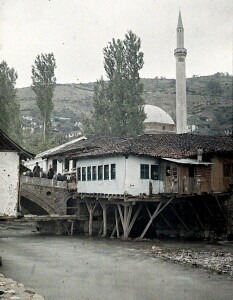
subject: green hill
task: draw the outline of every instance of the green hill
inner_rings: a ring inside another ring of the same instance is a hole
[[[218,134],[225,134],[232,129],[232,77],[227,74],[219,73],[209,76],[187,78],[187,99],[188,125],[195,125],[198,129],[197,133]],[[74,122],[81,122],[83,117],[87,115],[91,116],[93,101],[93,97],[94,83],[88,83],[84,84],[57,84],[53,97],[54,105],[53,117],[70,118],[65,127],[65,133],[74,130]],[[144,95],[145,103],[155,105],[160,107],[169,113],[175,121],[175,99],[176,95],[175,88],[175,79],[155,78],[153,79],[142,79],[144,86]],[[20,104],[21,116],[30,116],[39,121],[40,117],[39,111],[36,105],[35,95],[30,87],[17,89],[17,97]]]

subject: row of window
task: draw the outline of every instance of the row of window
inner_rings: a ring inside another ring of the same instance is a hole
[[[77,180],[80,181],[87,181],[104,180],[102,179],[107,180],[111,179],[112,180],[116,179],[116,164],[113,164],[109,165],[101,165],[97,166],[79,167],[77,169]]]

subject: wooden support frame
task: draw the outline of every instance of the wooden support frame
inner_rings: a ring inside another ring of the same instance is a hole
[[[188,201],[189,204],[191,208],[196,216],[197,219],[203,230],[205,229],[205,228],[198,214],[193,205],[191,201]]]
[[[113,238],[115,233],[116,231],[117,233],[117,238],[121,237],[120,236],[119,230],[119,226],[120,216],[119,218],[117,213],[117,209],[116,205],[114,209],[115,221],[115,225],[113,230],[111,234],[111,238]]]
[[[142,205],[140,204],[137,209],[131,221],[131,217],[133,212],[133,205],[123,205],[123,212],[120,204],[117,204],[118,211],[119,213],[122,226],[123,230],[123,237],[121,237],[125,240],[127,240],[134,224],[139,214],[142,207]]]
[[[96,208],[98,204],[99,203],[89,203],[86,201],[85,201],[89,214],[89,236],[92,236],[93,230],[93,215]]]
[[[107,235],[107,209],[108,207],[106,203],[101,203],[100,201],[101,208],[102,206],[103,214],[103,232],[102,237],[106,237]]]
[[[176,211],[174,207],[172,205],[170,208],[181,223],[187,231],[188,230],[189,230],[188,226],[187,226],[180,216]]]
[[[172,202],[175,197],[173,197],[168,200],[168,201],[164,203],[165,202],[161,200],[158,205],[153,214],[154,215],[151,215],[150,219],[142,233],[139,238],[139,240],[142,240],[144,237],[147,231],[151,225],[153,221],[167,206]]]

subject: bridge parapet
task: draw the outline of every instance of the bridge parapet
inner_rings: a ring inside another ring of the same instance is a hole
[[[37,177],[21,176],[20,181],[21,184],[25,183],[32,184],[40,186],[49,187],[57,187],[67,189],[67,182],[65,181],[58,181],[55,179],[50,179]]]

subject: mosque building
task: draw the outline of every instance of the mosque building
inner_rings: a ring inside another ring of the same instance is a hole
[[[177,48],[173,51],[176,59],[176,125],[175,123],[169,114],[162,109],[156,106],[152,105],[145,105],[144,110],[147,116],[144,122],[145,130],[145,134],[171,133],[175,133],[180,134],[187,132],[187,117],[186,94],[186,83],[185,60],[188,51],[184,47],[184,30],[181,15],[179,11],[178,23],[176,31],[177,31]]]

